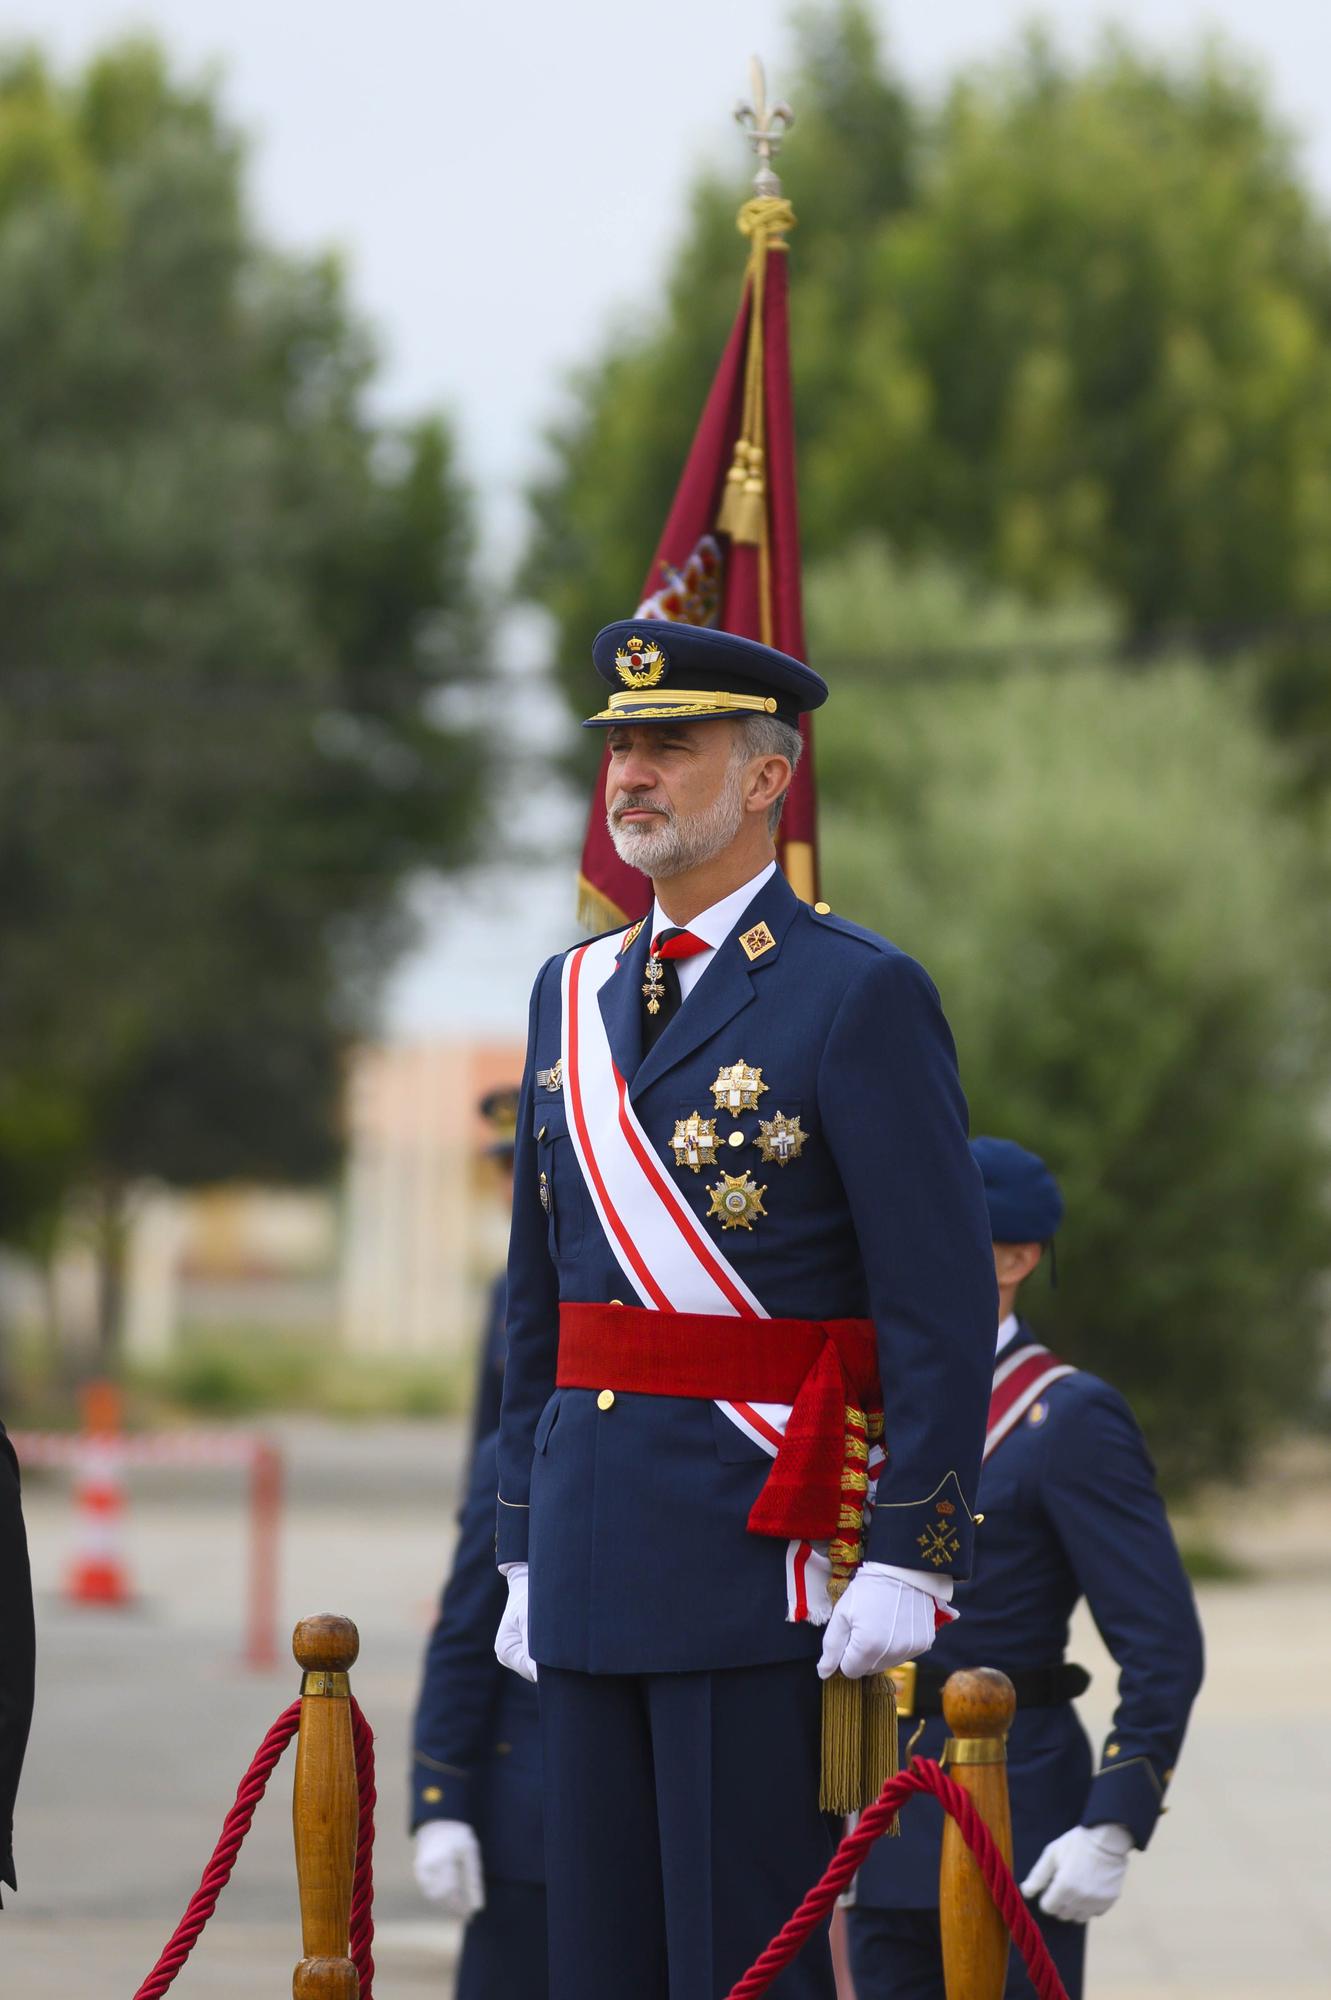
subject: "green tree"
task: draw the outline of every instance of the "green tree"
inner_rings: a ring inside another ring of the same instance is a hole
[[[442,423],[383,426],[368,411],[375,356],[332,260],[279,254],[264,243],[245,204],[245,154],[211,90],[174,80],[153,44],[131,41],[64,81],[31,52],[10,57],[0,75],[0,689],[0,1228],[25,1231],[73,1185],[99,1193],[114,1247],[121,1192],[135,1177],[318,1176],[336,1159],[340,1055],[348,1032],[368,1023],[382,976],[409,934],[403,893],[417,871],[465,859],[476,833],[485,767],[447,699],[480,665],[468,505]],[[115,1333],[115,1257],[108,1254],[104,1333]]]
[[[1069,1201],[1055,1292],[1032,1280],[1022,1305],[1058,1350],[1113,1379],[1131,1397],[1171,1485],[1239,1472],[1259,1438],[1304,1407],[1316,1374],[1322,1278],[1331,1260],[1325,1105],[1330,1084],[1324,870],[1306,830],[1281,810],[1285,762],[1253,720],[1247,681],[1176,661],[1147,676],[1128,677],[1093,663],[942,682],[880,671],[851,676],[820,718],[827,892],[837,906],[917,954],[936,978],[958,1042],[974,1130],[1018,1138],[1051,1161]],[[844,630],[851,590],[870,566],[865,551],[811,579],[812,622],[830,609]],[[936,631],[941,578],[884,570],[904,623]],[[955,582],[966,615],[1011,636],[1012,602],[993,612]],[[1048,636],[1046,621],[1027,612],[1032,641]],[[872,619],[878,593],[861,598]]]
[[[801,225],[791,240],[793,345],[805,549],[816,560],[876,532],[914,559],[938,551],[1036,601],[1090,589],[1115,606],[1132,638],[1183,622],[1223,647],[1244,629],[1326,619],[1331,591],[1331,237],[1262,81],[1218,45],[1178,61],[1148,55],[1115,37],[1084,63],[1064,61],[1046,38],[1029,36],[1006,61],[958,80],[939,105],[914,104],[879,49],[860,0],[804,14],[789,94],[799,117],[781,165]],[[538,491],[526,583],[557,614],[561,660],[576,670],[591,632],[636,593],[737,291],[743,250],[731,227],[741,177],[702,179],[656,315],[617,335],[577,384]],[[1266,710],[1331,770],[1331,703],[1323,644],[1281,649],[1272,669]]]

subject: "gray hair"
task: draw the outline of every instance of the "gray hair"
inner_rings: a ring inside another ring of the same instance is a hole
[[[799,763],[803,748],[803,738],[798,728],[769,714],[753,714],[740,718],[737,723],[734,756],[737,762],[762,757],[781,756],[790,763],[792,776]],[[786,797],[784,792],[771,807],[768,818],[769,831],[774,838],[778,830]]]

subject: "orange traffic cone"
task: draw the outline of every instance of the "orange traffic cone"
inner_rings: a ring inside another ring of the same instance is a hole
[[[75,1468],[76,1547],[66,1580],[66,1600],[78,1604],[121,1605],[130,1602],[132,1593],[124,1551],[125,1494],[123,1481],[119,1390],[110,1382],[92,1382],[82,1392],[84,1427]]]

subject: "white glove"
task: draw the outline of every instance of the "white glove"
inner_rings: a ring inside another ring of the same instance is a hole
[[[495,1639],[494,1651],[499,1662],[533,1684],[537,1679],[537,1669],[528,1648],[528,1564],[512,1563],[507,1566],[508,1598]]]
[[[1021,1887],[1023,1896],[1038,1901],[1041,1911],[1056,1919],[1083,1924],[1110,1909],[1121,1893],[1129,1855],[1135,1843],[1130,1830],[1119,1824],[1108,1823],[1091,1827],[1076,1825],[1047,1845]]]
[[[888,1572],[886,1566],[863,1563],[834,1608],[825,1632],[817,1673],[825,1680],[839,1669],[846,1678],[855,1679],[895,1666],[928,1650],[934,1641],[938,1600],[932,1592],[919,1588]]]
[[[424,1821],[415,1832],[413,1867],[417,1885],[428,1900],[439,1905],[446,1914],[465,1921],[484,1907],[485,1899],[480,1847],[474,1829],[465,1822],[453,1820]]]

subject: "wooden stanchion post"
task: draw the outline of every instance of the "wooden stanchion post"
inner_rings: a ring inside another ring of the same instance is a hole
[[[1015,1693],[1008,1677],[993,1669],[979,1668],[951,1674],[943,1691],[943,1712],[952,1734],[944,1749],[943,1762],[951,1776],[967,1791],[1010,1867],[1012,1856],[1011,1823],[1007,1781],[1005,1739],[1016,1711]],[[954,1819],[945,1817],[940,1872],[940,1918],[946,2000],[1002,2000],[1008,1963],[1009,1934]]]
[[[304,1956],[293,1974],[293,2000],[358,2000],[359,1976],[349,1953],[349,1923],[358,1827],[358,1791],[350,1707],[349,1670],[359,1653],[357,1627],[345,1618],[327,1615],[302,1620],[295,1629],[292,1651],[304,1671],[293,1802],[293,1820]]]

